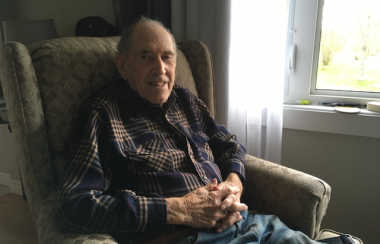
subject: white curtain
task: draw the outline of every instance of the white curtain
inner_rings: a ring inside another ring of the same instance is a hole
[[[172,0],[172,31],[177,40],[192,39],[202,40],[209,48],[213,57],[216,85],[216,100],[217,122],[225,125],[230,132],[236,134],[240,143],[246,147],[247,153],[276,163],[281,163],[282,117],[282,107],[285,53],[285,28],[286,24],[285,7],[285,0]]]
[[[247,153],[273,162],[280,163],[281,159],[282,124],[283,83],[284,78],[286,18],[285,13],[286,2],[282,0],[234,0],[231,7],[231,32],[229,82],[229,130],[237,135],[240,142],[246,146]]]

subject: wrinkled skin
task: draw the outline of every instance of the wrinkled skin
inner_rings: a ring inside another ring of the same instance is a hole
[[[127,81],[130,87],[142,97],[151,103],[162,106],[167,100],[171,93],[174,84],[175,76],[176,58],[173,41],[171,37],[165,29],[154,23],[142,23],[137,25],[132,35],[131,47],[125,57],[121,53],[116,54],[115,61],[117,68],[123,79]]]
[[[239,206],[241,196],[243,189],[243,187],[239,176],[232,172],[229,176],[225,181],[218,185],[219,188],[230,187],[237,187],[239,188],[239,192],[235,194],[231,194],[225,198],[221,207],[223,209],[234,204],[238,205]],[[249,208],[244,204],[241,205],[245,206],[243,210],[235,210],[237,211],[230,210],[226,210],[228,211],[228,215],[223,221],[221,224],[216,226],[216,232],[220,232],[231,226],[237,221],[241,220],[242,218],[239,211],[243,211]]]
[[[240,199],[242,187],[239,177],[235,174],[231,173],[226,181],[218,185],[215,178],[211,183],[192,192],[180,198],[166,198],[168,206],[168,224],[179,224],[186,225],[197,228],[215,228],[218,233],[233,225],[237,221],[241,220],[240,211],[247,210],[248,207],[244,204],[240,203]]]

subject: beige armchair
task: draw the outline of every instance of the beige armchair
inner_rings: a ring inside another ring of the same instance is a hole
[[[118,75],[114,62],[117,41],[120,37],[100,38],[70,37],[39,42],[26,47],[20,43],[12,42],[4,44],[1,49],[0,70],[0,77],[7,103],[10,122],[15,138],[17,157],[25,191],[33,217],[37,225],[39,242],[48,244],[57,243],[116,243],[109,234],[66,234],[61,232],[53,217],[57,207],[57,182],[68,159],[68,148],[73,122],[73,118],[80,103],[92,93],[106,83],[112,82]],[[336,235],[333,231],[321,231],[320,226],[330,198],[331,190],[329,185],[317,178],[283,166],[275,164],[247,155],[246,175],[247,179],[243,200],[252,209],[269,214],[275,214],[290,227],[303,232],[316,240]],[[200,41],[183,41],[178,45],[177,79],[203,100],[214,116],[214,81],[212,63],[208,48]],[[358,239],[358,243],[363,243]]]

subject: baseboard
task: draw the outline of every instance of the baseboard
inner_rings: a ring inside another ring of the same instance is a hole
[[[9,187],[11,193],[18,194],[18,195],[22,195],[22,191],[21,182],[19,181],[10,179],[10,176],[11,175],[0,172],[0,185],[6,186]]]

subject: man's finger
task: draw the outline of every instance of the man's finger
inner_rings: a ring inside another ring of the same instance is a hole
[[[228,207],[224,209],[225,211],[234,212],[239,212],[244,211],[248,209],[248,206],[247,205],[243,203],[236,202],[232,204]]]
[[[232,205],[233,203],[241,201],[240,200],[239,198],[238,200],[236,196],[232,194],[233,195],[228,195],[223,201],[221,207],[222,210],[224,210]]]
[[[239,188],[235,186],[231,186],[219,184],[218,186],[219,190],[219,193],[221,198],[225,198],[229,195],[234,195],[240,193],[240,189]]]
[[[242,217],[239,212],[230,212],[227,217],[227,218],[224,219],[221,224],[218,225],[216,229],[216,232],[219,233],[223,231],[231,226],[236,222],[241,220],[242,218]]]

